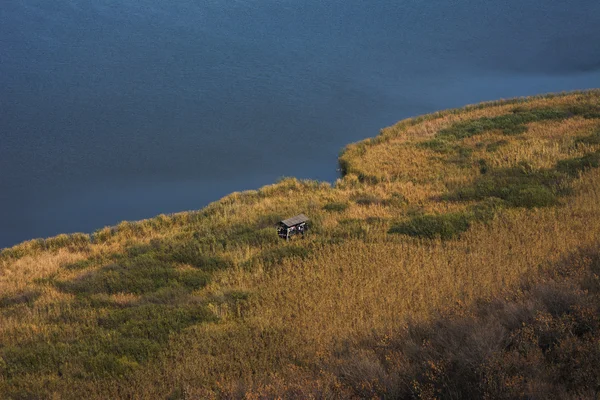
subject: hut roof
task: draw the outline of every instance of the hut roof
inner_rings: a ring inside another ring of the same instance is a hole
[[[299,214],[299,215],[292,217],[282,221],[279,223],[288,227],[294,226],[308,221],[309,220],[307,216],[303,214]]]

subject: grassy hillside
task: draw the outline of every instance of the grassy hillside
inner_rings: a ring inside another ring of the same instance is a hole
[[[593,398],[600,390],[600,123],[600,90],[487,103],[401,121],[376,137],[347,146],[339,159],[345,177],[332,184],[288,178],[255,191],[234,193],[197,212],[176,214],[102,229],[90,236],[77,234],[27,242],[0,252],[0,398],[251,398],[340,398],[389,397],[412,398]],[[306,237],[286,242],[278,239],[272,224],[302,211],[312,219],[312,229]]]

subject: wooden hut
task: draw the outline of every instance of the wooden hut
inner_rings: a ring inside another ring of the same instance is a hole
[[[280,221],[277,225],[277,232],[279,237],[283,239],[289,240],[289,238],[295,235],[299,234],[303,235],[309,229],[307,224],[309,220],[307,216],[303,214],[300,214],[293,217]]]

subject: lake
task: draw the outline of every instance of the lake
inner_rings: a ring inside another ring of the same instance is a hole
[[[79,231],[88,232],[126,220],[136,220],[161,214],[200,208],[230,192],[257,188],[285,176],[333,181],[337,178],[337,155],[345,144],[376,135],[380,129],[404,118],[481,101],[600,86],[600,1],[509,0],[502,2],[463,1],[253,0],[180,0],[173,2],[154,0],[3,0],[0,9],[0,248],[33,238]]]

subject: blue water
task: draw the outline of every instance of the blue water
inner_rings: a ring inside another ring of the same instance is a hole
[[[199,208],[229,192],[260,187],[284,175],[335,181],[337,153],[345,144],[378,134],[379,129],[406,117],[485,100],[600,86],[600,1],[510,0],[501,2],[396,0],[363,1],[353,0],[180,0],[173,2],[154,0],[2,0],[0,7],[0,248],[25,240],[76,231],[88,232],[116,222]]]

